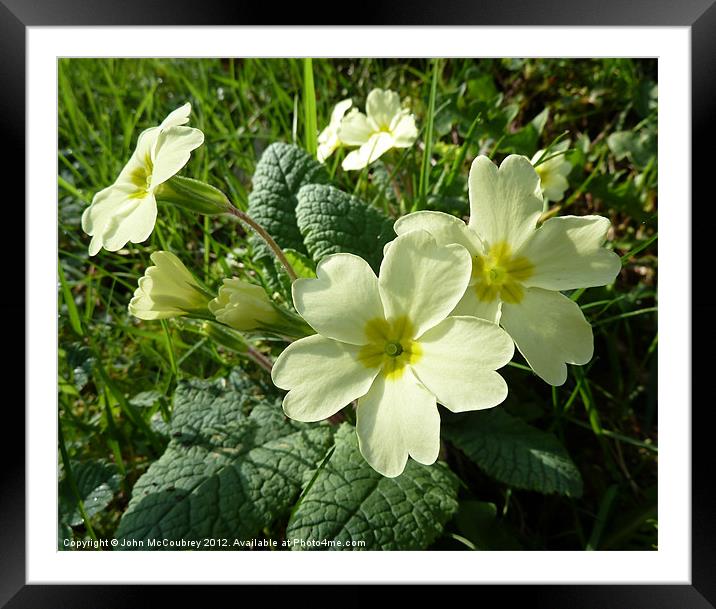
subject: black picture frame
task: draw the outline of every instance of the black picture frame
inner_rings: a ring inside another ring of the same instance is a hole
[[[634,0],[627,3],[622,0],[551,0],[548,4],[515,0],[462,2],[458,0],[371,2],[362,3],[360,13],[368,18],[363,25],[374,25],[369,18],[382,18],[384,25],[447,25],[682,26],[690,28],[692,59],[692,177],[693,213],[714,205],[713,188],[707,188],[713,172],[708,165],[715,156],[709,146],[716,138],[716,5],[713,0]],[[304,2],[286,6],[279,11],[266,3],[232,3],[216,0],[195,3],[185,0],[0,0],[0,121],[4,146],[11,151],[3,167],[21,188],[13,202],[5,201],[5,220],[21,227],[25,224],[23,207],[16,202],[24,200],[25,150],[25,111],[26,27],[50,25],[276,25],[277,17],[292,25],[320,20],[318,5],[309,9]],[[708,380],[712,359],[707,350],[700,354],[694,344],[692,356],[692,387],[683,388],[684,403],[663,405],[686,410],[692,406],[692,585],[605,585],[483,586],[474,599],[489,603],[486,594],[507,606],[526,601],[530,607],[601,609],[612,607],[636,609],[713,608],[716,604],[716,506],[713,489],[712,398],[706,391],[701,402],[691,390]],[[4,442],[0,443],[2,494],[0,505],[0,605],[10,608],[83,607],[120,609],[153,605],[196,606],[226,591],[237,603],[248,597],[227,586],[193,586],[189,587],[124,585],[26,585],[24,445],[10,442],[12,436],[20,438],[25,421],[23,409],[7,398],[4,410]],[[692,225],[692,276],[694,285],[710,285],[709,216]],[[690,312],[699,329],[700,345],[709,345],[716,334],[709,320],[716,319],[716,305],[694,299]],[[19,345],[21,326],[14,320],[26,319],[23,298],[0,299],[0,311],[18,335],[11,338]],[[370,601],[373,591],[365,587],[341,600],[342,605],[357,606]],[[297,597],[283,586],[276,596],[294,602]],[[12,366],[24,366],[24,358],[16,357]],[[24,243],[17,243],[14,251],[25,251]],[[684,265],[688,271],[688,252],[684,252]],[[16,378],[27,373],[25,368],[16,371]],[[15,231],[22,242],[24,231]],[[692,295],[684,295],[685,305]]]

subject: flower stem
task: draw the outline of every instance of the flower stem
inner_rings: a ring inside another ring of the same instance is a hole
[[[246,224],[252,228],[264,241],[281,263],[289,276],[292,282],[297,279],[297,275],[293,268],[280,247],[262,226],[261,226],[247,214],[232,205],[227,212]]]
[[[248,346],[247,352],[247,356],[258,365],[264,369],[270,374],[272,370],[272,362],[265,356],[253,347]]]

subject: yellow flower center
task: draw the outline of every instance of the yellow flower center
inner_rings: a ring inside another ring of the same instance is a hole
[[[136,168],[130,175],[130,180],[138,189],[132,196],[140,198],[145,196],[150,191],[151,185],[153,166],[150,155],[148,153],[142,166]]]
[[[534,265],[525,256],[513,256],[509,245],[505,242],[497,242],[490,247],[486,255],[476,255],[473,260],[472,276],[475,281],[474,286],[479,300],[485,302],[491,302],[499,297],[505,302],[512,304],[520,303],[524,295],[524,288],[521,283],[531,277],[534,271]]]
[[[414,364],[420,359],[422,352],[419,343],[413,340],[414,332],[414,327],[406,317],[403,316],[390,321],[380,318],[375,318],[367,321],[364,330],[368,343],[361,348],[358,355],[358,360],[365,366],[369,368],[379,367],[384,377],[390,380],[395,380],[401,377],[407,365]]]

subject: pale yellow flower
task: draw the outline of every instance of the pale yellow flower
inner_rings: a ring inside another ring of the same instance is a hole
[[[187,103],[171,113],[159,126],[147,129],[140,134],[135,151],[115,182],[95,195],[91,204],[82,214],[82,229],[93,238],[88,248],[90,256],[97,254],[102,247],[110,251],[118,251],[130,241],[136,243],[143,242],[151,235],[156,221],[157,209],[155,190],[182,169],[189,160],[191,152],[203,143],[204,135],[200,130],[183,126],[189,119],[191,105]]]
[[[440,445],[440,416],[436,405],[438,401],[454,413],[493,407],[505,399],[508,386],[496,370],[510,361],[515,347],[507,334],[492,322],[468,316],[449,316],[471,280],[471,257],[461,245],[441,246],[425,231],[415,231],[394,239],[381,264],[379,278],[362,258],[349,254],[334,254],[323,259],[318,266],[316,279],[300,279],[293,283],[293,298],[297,311],[319,334],[295,341],[277,358],[271,376],[277,387],[290,390],[283,402],[284,413],[295,420],[310,422],[328,418],[357,399],[357,432],[361,454],[374,469],[389,478],[401,474],[409,456],[424,465],[436,462]]]
[[[530,161],[534,165],[542,158],[548,159],[536,166],[535,169],[540,179],[540,186],[544,202],[553,201],[560,201],[564,196],[565,191],[570,187],[567,178],[572,169],[572,165],[566,158],[565,152],[569,146],[569,139],[558,143],[545,153],[545,150],[539,150]]]
[[[543,208],[539,177],[527,157],[511,155],[504,160],[499,168],[487,157],[480,156],[473,162],[469,176],[470,220],[468,224],[453,216],[438,212],[417,212],[400,218],[394,226],[398,235],[413,231],[429,231],[441,245],[461,243],[472,255],[472,277],[468,288],[453,314],[472,315],[498,322],[508,332],[535,373],[551,385],[563,385],[567,376],[566,363],[582,365],[590,361],[593,354],[593,336],[591,327],[577,304],[559,291],[611,284],[621,269],[620,257],[602,246],[610,226],[608,218],[594,215],[553,217],[536,227]]]
[[[207,304],[210,297],[178,258],[173,253],[166,251],[158,251],[151,254],[150,258],[155,265],[147,268],[143,277],[139,279],[139,284],[129,304],[129,312],[136,317],[145,320],[156,320],[193,314],[208,315]]]
[[[344,170],[359,170],[372,163],[392,148],[406,148],[412,146],[418,136],[414,116],[406,109],[401,109],[400,98],[396,92],[374,88],[368,95],[366,103],[366,115],[354,109],[343,118],[337,136],[344,145],[361,147],[351,152],[343,160],[342,166]]]
[[[332,112],[329,124],[318,136],[317,160],[322,163],[342,144],[338,135],[339,128],[345,114],[352,104],[351,99],[344,99],[335,106]]]

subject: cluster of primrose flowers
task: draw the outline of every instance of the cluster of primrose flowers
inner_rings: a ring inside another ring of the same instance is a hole
[[[411,212],[395,222],[396,238],[386,246],[378,277],[364,259],[344,252],[325,257],[317,266],[315,278],[296,278],[273,239],[248,216],[235,208],[222,193],[209,185],[176,175],[203,140],[201,131],[185,126],[191,109],[188,103],[139,136],[136,151],[113,185],[98,193],[82,217],[83,230],[93,237],[89,250],[92,256],[102,247],[115,252],[129,241],[143,242],[153,231],[159,199],[207,214],[230,213],[252,226],[285,264],[292,278],[292,298],[296,313],[274,303],[261,287],[235,278],[225,278],[216,295],[202,285],[172,252],[156,251],[128,307],[131,314],[146,321],[186,315],[212,321],[238,331],[269,331],[293,341],[272,364],[264,360],[275,385],[288,391],[282,404],[286,416],[302,422],[320,422],[355,402],[356,428],[361,454],[375,470],[388,477],[400,476],[409,456],[424,465],[436,462],[440,445],[440,418],[437,403],[456,413],[495,407],[505,399],[509,388],[497,371],[512,359],[515,345],[537,376],[554,387],[565,383],[568,364],[585,365],[593,356],[593,332],[578,305],[561,291],[610,284],[620,271],[620,257],[603,246],[610,223],[601,215],[552,217],[538,226],[545,198],[562,198],[570,165],[559,153],[542,162],[545,152],[540,150],[533,159],[511,154],[498,166],[482,155],[473,161],[469,175],[470,218],[467,223],[449,214],[430,211]],[[396,93],[376,89],[367,97],[367,117],[356,110],[345,116],[351,100],[340,101],[320,139],[319,159],[323,160],[340,145],[358,145],[342,162],[347,170],[368,165],[391,147],[411,145],[417,135],[414,118],[402,109]]]

